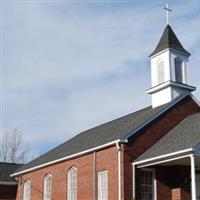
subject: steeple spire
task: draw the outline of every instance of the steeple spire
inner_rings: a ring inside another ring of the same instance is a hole
[[[152,107],[154,108],[167,103],[171,101],[179,95],[194,91],[196,88],[190,85],[189,81],[188,72],[188,66],[189,58],[191,54],[187,51],[184,48],[176,36],[170,25],[168,24],[165,29],[159,42],[156,48],[150,56],[151,62],[151,88],[146,91],[147,93],[151,95],[152,99]]]
[[[170,25],[168,24],[165,29],[159,42],[157,46],[154,51],[150,54],[150,58],[158,53],[168,49],[175,50],[181,53],[182,53],[187,56],[188,56],[192,55],[186,50],[185,49],[180,42],[174,32]]]

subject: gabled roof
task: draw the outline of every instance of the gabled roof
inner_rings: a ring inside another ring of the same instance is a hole
[[[166,135],[163,137],[156,143],[150,148],[135,160],[135,163],[149,159],[151,159],[165,155],[170,155],[175,152],[182,152],[185,150],[194,149],[199,143],[200,145],[200,113],[199,113],[189,116],[181,122]]]
[[[176,50],[183,53],[188,56],[192,55],[187,51],[185,49],[180,42],[174,32],[170,25],[167,25],[158,44],[155,50],[151,53],[150,57],[164,50],[169,48],[172,49]]]
[[[24,173],[58,162],[69,159],[72,155],[76,155],[81,152],[85,152],[98,147],[102,145],[108,144],[112,142],[119,141],[123,142],[143,128],[144,126],[148,124],[162,114],[167,111],[182,100],[188,97],[192,97],[188,94],[186,94],[178,97],[171,102],[165,105],[155,108],[154,109],[150,106],[138,111],[117,119],[94,128],[88,130],[81,133],[46,153],[26,164],[17,170],[13,175],[15,176],[19,174]]]
[[[9,176],[20,167],[22,166],[22,164],[10,163],[4,162],[0,162],[0,183],[5,182],[16,182],[14,178],[12,177]]]

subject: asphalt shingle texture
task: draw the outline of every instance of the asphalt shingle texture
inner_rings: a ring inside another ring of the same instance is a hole
[[[116,140],[121,138],[125,136],[147,120],[151,118],[162,110],[166,106],[162,106],[154,109],[150,106],[143,109],[139,111],[133,113],[112,121],[99,126],[88,130],[81,133],[69,140],[58,146],[50,151],[39,157],[35,159],[23,166],[18,170],[15,173],[49,162],[74,154],[105,144]]]
[[[152,56],[168,48],[169,48],[182,52],[187,55],[190,56],[190,53],[184,49],[184,48],[178,39],[170,25],[167,25],[159,42],[156,48],[152,53],[150,56]]]
[[[0,162],[0,182],[15,182],[15,179],[12,177],[9,176],[20,167],[23,165],[21,164],[12,163]]]
[[[135,162],[140,161],[151,158],[175,152],[187,149],[193,148],[198,144],[200,143],[200,113],[198,113],[188,117],[185,119],[180,123],[166,135],[162,138],[155,144],[149,149],[136,159]]]

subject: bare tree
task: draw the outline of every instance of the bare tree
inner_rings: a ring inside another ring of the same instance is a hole
[[[23,133],[19,131],[17,130],[19,129],[15,129],[11,132],[8,132],[3,136],[2,143],[0,150],[0,161],[5,162],[24,163],[28,161],[30,157],[29,152],[29,147],[24,142]]]

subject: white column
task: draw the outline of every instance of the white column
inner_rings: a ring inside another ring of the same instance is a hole
[[[191,187],[192,195],[191,193],[192,197],[192,200],[196,200],[196,179],[195,174],[196,176],[195,171],[195,159],[194,155],[191,155]]]
[[[133,175],[132,179],[133,181],[133,199],[137,198],[136,197],[136,184],[135,180],[136,176],[135,170],[135,166],[136,165],[132,164]]]

